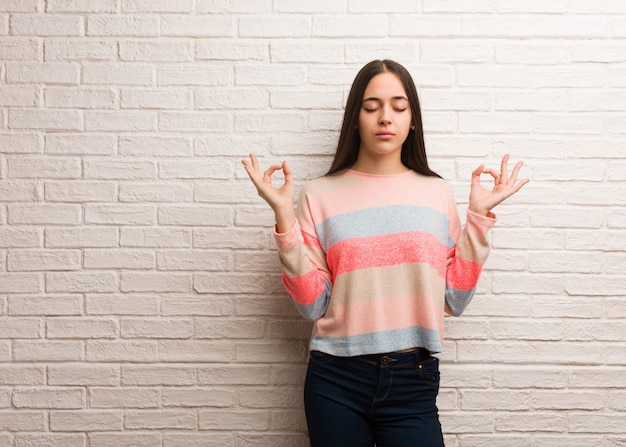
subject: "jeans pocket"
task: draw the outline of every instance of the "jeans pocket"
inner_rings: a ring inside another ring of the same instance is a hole
[[[440,379],[439,362],[438,358],[432,358],[419,362],[416,367],[418,372],[420,376],[423,381],[430,384],[434,386],[439,386]]]
[[[309,363],[311,364],[326,365],[330,364],[335,361],[335,357],[329,354],[324,353],[319,351],[311,351],[309,357]]]

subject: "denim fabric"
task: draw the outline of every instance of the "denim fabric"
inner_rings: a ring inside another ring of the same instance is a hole
[[[424,351],[370,355],[351,357],[337,357],[312,350],[309,360],[304,393],[306,415],[310,439],[312,447],[443,447],[444,443],[435,400],[439,389],[439,361]]]

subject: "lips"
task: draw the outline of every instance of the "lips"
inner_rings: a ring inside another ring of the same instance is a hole
[[[384,132],[379,132],[375,134],[378,139],[387,140],[394,138],[395,134],[391,132],[382,131]]]

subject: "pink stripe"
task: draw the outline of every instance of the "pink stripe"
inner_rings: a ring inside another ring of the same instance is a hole
[[[284,272],[282,276],[283,283],[288,294],[298,303],[302,305],[308,305],[315,302],[325,289],[324,284],[318,271],[314,269],[303,275],[298,277],[288,277]]]
[[[395,234],[348,239],[334,245],[327,253],[327,259],[330,269],[333,273],[333,282],[335,277],[347,272],[363,269],[402,264],[419,263],[428,263],[443,278],[445,274],[445,265],[447,250],[432,234],[421,232],[407,232]]]
[[[384,187],[377,181],[364,180],[355,176],[350,175],[351,184],[346,184],[338,194],[336,189],[316,195],[308,196],[308,205],[316,221],[322,221],[329,217],[341,214],[372,207],[402,205],[414,205],[418,203],[422,206],[429,207],[447,213],[447,208],[442,208],[442,204],[449,203],[448,187],[442,180],[434,177],[420,177],[416,174],[410,172],[404,179],[396,181],[392,184],[383,182]],[[323,216],[320,212],[323,207]]]
[[[443,331],[443,303],[439,304],[431,298],[420,296],[405,296],[385,299],[355,302],[341,307],[329,308],[323,319],[316,321],[314,328],[314,336],[325,337],[343,337],[415,326],[437,330],[441,335]]]
[[[320,248],[321,250],[321,245],[318,239],[314,236],[304,231],[302,231],[302,235],[304,240],[304,244],[315,248]]]
[[[448,270],[446,280],[448,286],[460,290],[471,290],[476,286],[482,269],[482,265],[456,257],[455,257]]]

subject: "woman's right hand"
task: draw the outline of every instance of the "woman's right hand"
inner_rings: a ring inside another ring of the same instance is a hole
[[[277,233],[283,233],[289,230],[295,224],[294,201],[295,187],[291,170],[285,161],[278,165],[272,165],[261,175],[257,159],[254,154],[250,154],[250,160],[244,159],[242,162],[246,171],[257,190],[258,194],[268,203],[275,213],[277,229]],[[271,177],[275,172],[282,170],[284,175],[284,183],[278,188],[274,188]]]

